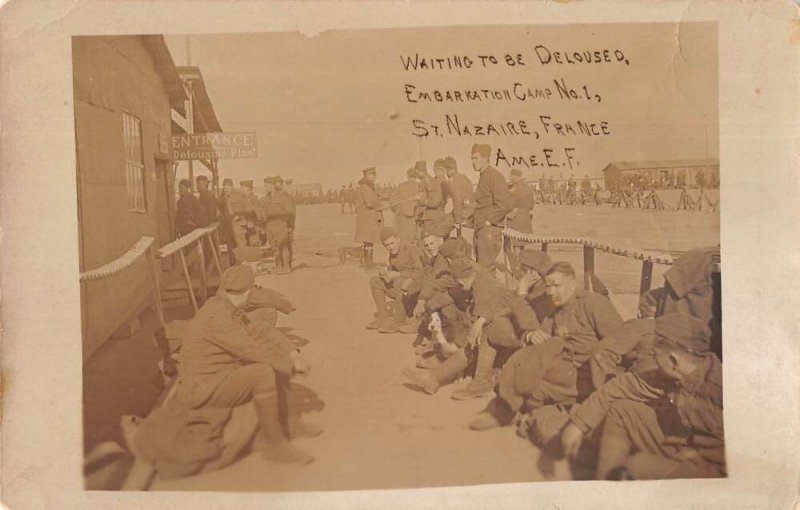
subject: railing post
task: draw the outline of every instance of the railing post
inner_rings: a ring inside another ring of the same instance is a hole
[[[641,277],[640,290],[640,295],[650,290],[651,284],[653,266],[653,262],[649,260],[643,260]]]
[[[547,244],[546,242],[541,244],[541,251],[545,253],[549,252],[548,251],[548,242]]]
[[[584,284],[584,289],[588,291],[593,291],[592,282],[595,271],[595,251],[593,247],[583,244]]]

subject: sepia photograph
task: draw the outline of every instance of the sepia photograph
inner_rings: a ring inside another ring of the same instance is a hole
[[[71,37],[82,339],[83,481],[87,491],[302,491],[421,488],[523,482],[724,478],[728,475],[723,413],[720,207],[726,170],[720,166],[718,26],[711,22],[483,26],[479,25],[301,32],[81,35]]]

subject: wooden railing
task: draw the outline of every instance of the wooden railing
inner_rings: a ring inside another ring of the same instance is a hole
[[[506,228],[502,231],[504,238],[535,244],[540,244],[542,251],[547,252],[551,244],[562,244],[581,245],[583,253],[584,286],[587,290],[591,288],[592,278],[595,274],[595,252],[599,251],[619,256],[643,261],[640,280],[640,295],[650,289],[652,281],[653,264],[672,265],[674,259],[668,255],[651,255],[634,249],[614,247],[610,245],[589,239],[568,237],[545,237],[522,233],[515,230]],[[506,266],[510,262],[506,253]]]

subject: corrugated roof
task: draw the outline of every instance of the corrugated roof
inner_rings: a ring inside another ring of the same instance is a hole
[[[179,77],[173,60],[162,35],[142,35],[141,39],[144,45],[154,58],[155,69],[161,78],[170,100],[170,106],[183,115],[185,115],[184,106],[184,102],[187,98],[180,77]]]
[[[195,122],[195,132],[222,132],[222,129],[217,118],[212,104],[208,95],[202,75],[198,67],[194,66],[180,66],[176,68],[178,74],[183,79],[192,79],[192,89],[195,100],[194,118]]]
[[[719,166],[720,163],[718,159],[690,159],[686,160],[672,160],[650,161],[622,161],[609,163],[603,170],[603,171],[612,166],[620,170],[635,170],[654,169],[671,168],[688,167]]]

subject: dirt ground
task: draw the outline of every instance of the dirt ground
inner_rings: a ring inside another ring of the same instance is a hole
[[[354,214],[341,215],[338,205],[317,205],[298,208],[295,273],[286,276],[260,275],[258,282],[283,292],[297,304],[297,311],[279,321],[291,334],[309,341],[302,351],[313,367],[311,374],[299,381],[309,408],[316,409],[304,417],[323,426],[326,432],[316,438],[297,441],[299,446],[316,455],[315,463],[302,467],[279,467],[253,454],[222,470],[177,480],[154,482],[153,490],[281,491],[402,488],[569,479],[570,475],[564,462],[552,464],[530,443],[517,437],[512,428],[473,433],[465,427],[471,418],[485,407],[487,400],[459,402],[449,399],[457,385],[442,388],[434,397],[406,388],[401,370],[415,364],[410,335],[384,335],[363,329],[373,311],[367,287],[368,274],[351,262],[338,266],[337,248],[352,244]],[[719,218],[717,213],[630,210],[588,206],[544,206],[537,208],[534,223],[537,234],[586,237],[616,245],[663,253],[719,243]],[[607,283],[624,318],[634,316],[641,263],[603,254],[597,258],[597,275]],[[580,272],[582,253],[575,247],[550,246],[552,258],[572,261]],[[653,283],[659,286],[664,268],[656,268]],[[382,249],[378,258],[386,260]]]

